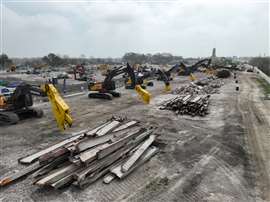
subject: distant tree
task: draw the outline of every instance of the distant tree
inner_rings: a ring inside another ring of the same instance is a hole
[[[44,56],[42,59],[43,61],[49,65],[54,67],[57,66],[62,65],[63,63],[63,61],[61,57],[56,55],[53,53],[49,53],[48,56]]]
[[[4,54],[1,54],[0,57],[0,65],[2,69],[5,69],[13,63],[11,59],[9,59],[8,55]]]
[[[157,53],[153,55],[152,58],[152,62],[156,64],[167,64],[171,61],[173,60],[173,55],[169,53]]]
[[[132,52],[128,52],[130,53],[126,53],[123,57],[124,58],[122,58],[124,62],[128,62],[132,64],[139,64],[146,63],[147,61],[147,57],[146,55]]]

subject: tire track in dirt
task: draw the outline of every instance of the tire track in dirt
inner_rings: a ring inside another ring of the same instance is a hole
[[[258,186],[262,192],[263,197],[266,201],[270,201],[270,192],[269,194],[270,186],[269,175],[267,171],[267,168],[265,164],[265,158],[263,149],[259,139],[260,134],[257,134],[255,127],[256,125],[262,129],[267,122],[266,120],[262,121],[258,120],[258,118],[263,119],[264,117],[260,115],[259,110],[255,106],[253,98],[254,90],[259,87],[253,83],[250,79],[245,76],[240,78],[246,86],[243,86],[243,88],[240,92],[240,95],[238,101],[238,107],[243,117],[246,126],[248,147],[251,154],[256,163],[254,165],[257,169],[258,175],[256,175],[256,186]],[[269,138],[269,131],[265,131],[268,136]]]

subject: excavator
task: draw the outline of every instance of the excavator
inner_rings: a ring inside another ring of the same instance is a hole
[[[206,68],[207,69],[209,68],[211,63],[211,59],[204,59],[202,60],[201,60],[190,66],[188,66],[181,62],[179,66],[180,66],[179,75],[189,76],[191,81],[197,80],[196,79],[196,78],[194,74],[193,73],[201,66]]]
[[[158,76],[158,79],[156,80],[160,80],[164,82],[165,86],[165,92],[171,91],[170,80],[166,73],[162,70],[158,69],[157,71],[147,72],[142,72],[144,73],[137,72],[137,74],[133,73],[135,74],[137,83],[141,85],[145,90],[146,86],[152,86],[155,84],[151,81],[149,81],[146,79],[154,77],[152,76]],[[126,83],[125,88],[128,89],[134,89],[134,86],[131,85],[131,78],[128,78],[128,80]]]
[[[165,73],[169,80],[173,80],[173,78],[171,74],[174,72],[179,72],[180,66],[179,64],[176,64],[173,66],[168,70],[163,72]],[[162,77],[160,75],[159,73],[158,80],[162,80]]]
[[[120,75],[127,74],[131,81],[130,86],[131,89],[135,89],[136,91],[140,96],[144,102],[148,104],[150,101],[151,96],[149,92],[142,88],[140,84],[136,78],[134,71],[128,63],[126,64],[128,65],[114,68],[114,69],[108,71],[105,78],[103,82],[90,82],[88,85],[90,93],[88,95],[89,98],[95,98],[111,100],[114,97],[119,97],[122,95],[118,92],[114,90],[116,90],[115,80],[114,82],[113,78]]]
[[[83,81],[87,81],[86,71],[84,65],[82,64],[77,64],[79,65],[75,65],[77,66],[73,69],[74,77],[75,80]]]
[[[52,107],[52,110],[58,126],[61,130],[65,130],[67,126],[70,127],[73,121],[71,117],[69,107],[62,98],[55,87],[51,84],[45,84],[39,87],[35,86],[22,82],[17,86],[12,94],[8,97],[4,96],[5,95],[0,95],[0,123],[5,124],[16,124],[19,120],[32,117],[36,117],[39,118],[43,116],[43,112],[41,109],[33,107],[33,96],[37,96],[48,97]]]

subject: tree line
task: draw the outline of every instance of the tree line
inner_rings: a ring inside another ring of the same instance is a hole
[[[48,65],[54,67],[60,66],[69,65],[69,64],[74,65],[82,63],[95,64],[120,64],[123,62],[128,62],[132,64],[142,64],[146,63],[157,64],[174,64],[178,62],[184,58],[180,56],[173,56],[172,54],[168,53],[145,54],[130,52],[128,53],[124,54],[124,56],[120,58],[95,58],[93,57],[87,58],[83,55],[80,57],[75,58],[65,55],[61,56],[53,53],[49,53],[49,54],[43,57],[31,58],[13,58],[13,61],[5,54],[0,55],[0,63],[2,68],[6,68],[13,63],[22,65],[23,66],[30,66],[34,67],[37,66]]]

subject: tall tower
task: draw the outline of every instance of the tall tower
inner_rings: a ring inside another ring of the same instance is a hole
[[[215,58],[216,56],[216,48],[213,48],[212,54],[212,58]]]

